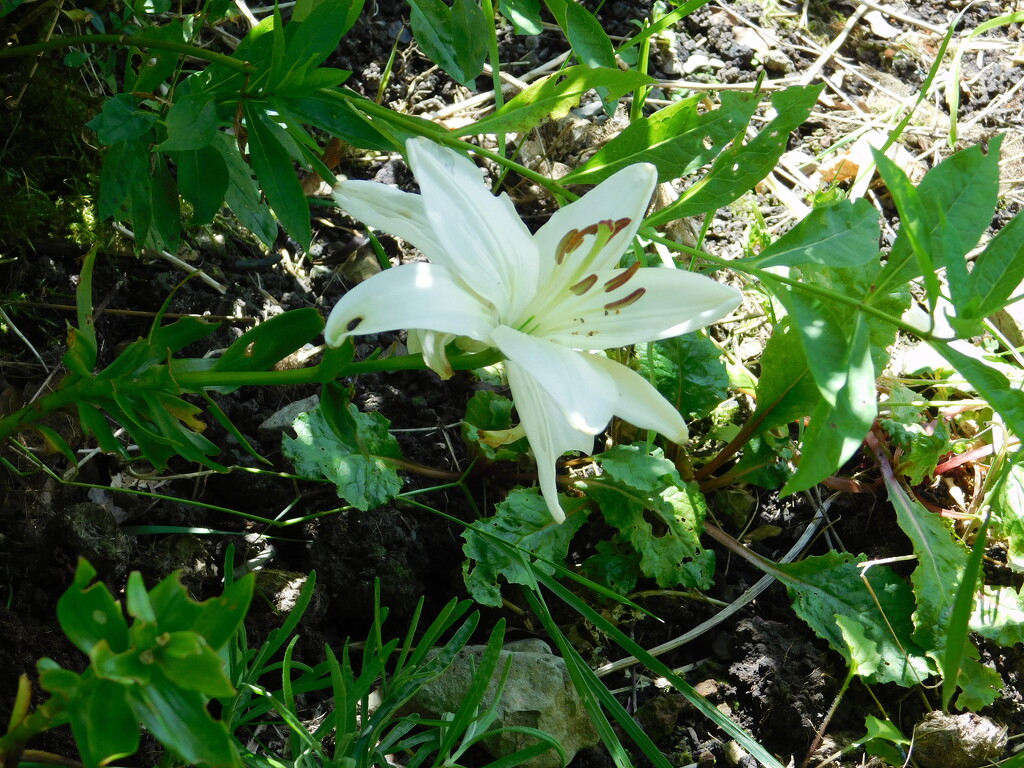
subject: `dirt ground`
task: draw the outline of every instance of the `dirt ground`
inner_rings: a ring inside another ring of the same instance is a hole
[[[280,571],[318,574],[322,609],[303,623],[301,651],[319,661],[323,643],[363,636],[373,610],[373,579],[378,579],[396,636],[423,595],[428,615],[454,595],[463,595],[461,529],[422,509],[400,501],[368,513],[345,511],[274,531],[272,542],[257,537],[263,531],[240,516],[210,510],[208,505],[274,518],[291,519],[339,507],[332,487],[264,474],[199,472],[183,462],[159,478],[100,454],[88,453],[74,482],[59,482],[9,450],[3,453],[16,471],[0,472],[0,722],[6,722],[19,675],[45,655],[72,669],[83,662],[55,624],[55,601],[70,582],[77,558],[86,555],[116,594],[131,570],[141,570],[149,584],[179,568],[196,598],[218,594],[226,546],[233,545],[247,558],[270,555],[265,567]],[[651,99],[666,98],[673,83],[750,84],[765,69],[769,86],[828,77],[829,87],[814,117],[791,138],[791,148],[812,155],[843,139],[855,126],[872,124],[896,100],[917,92],[950,18],[964,4],[928,0],[884,5],[890,13],[868,17],[860,3],[712,3],[686,18],[652,53],[652,74],[665,84]],[[820,760],[863,733],[864,718],[880,700],[908,734],[938,694],[855,683],[826,725],[826,717],[845,676],[845,664],[794,615],[783,587],[776,585],[707,635],[664,657],[671,666],[696,665],[686,678],[780,758],[799,765],[817,745]],[[329,207],[314,208],[314,247],[306,256],[282,237],[280,259],[270,264],[248,237],[230,235],[222,246],[199,234],[188,238],[188,258],[227,288],[223,294],[195,279],[175,293],[168,311],[251,318],[225,324],[190,356],[225,347],[255,320],[309,305],[327,311],[353,282],[366,257],[358,224]],[[62,233],[33,218],[6,243],[0,265],[0,291],[25,303],[6,306],[20,333],[0,335],[0,387],[7,397],[30,398],[58,380],[68,312],[53,305],[72,305],[82,251]],[[411,45],[406,4],[396,0],[375,0],[330,63],[354,71],[346,86],[376,97],[396,38],[399,50],[382,102],[411,114],[461,116],[452,106],[473,94],[449,80]],[[355,382],[357,405],[389,417],[407,459],[456,473],[466,460],[458,425],[475,383],[465,375],[444,383],[428,372],[363,376]],[[1010,131],[1006,146],[1021,154],[1023,53],[1019,24],[985,35],[996,42],[964,57],[960,116],[963,143]],[[125,313],[159,306],[183,276],[165,261],[136,257],[127,249],[102,253],[94,286],[101,365],[110,361],[121,345],[146,333],[148,318]],[[674,764],[728,765],[723,738],[677,694],[660,691],[641,673],[620,673],[608,679],[610,687],[631,689],[637,718]],[[882,558],[911,551],[882,496],[840,496],[829,509],[829,523],[848,550]],[[217,401],[248,441],[282,473],[292,469],[281,453],[280,435],[259,428],[280,407],[317,393],[316,387],[243,388]],[[627,616],[620,626],[647,648],[671,639],[717,612],[706,603],[652,590],[642,604],[662,621]],[[749,527],[778,526],[780,533],[753,546],[770,558],[784,555],[816,512],[814,496],[780,502],[772,492],[748,486],[756,514]],[[1024,733],[1024,653],[982,644],[983,660],[1004,675],[1005,693],[986,713],[1014,734]],[[502,37],[502,57],[517,78],[567,50],[559,32],[518,38],[508,30]],[[945,154],[946,104],[936,99],[905,134],[910,152],[925,168]],[[352,153],[343,158],[338,172],[410,186],[413,179],[400,160]],[[707,241],[714,251],[738,256],[752,219],[737,205],[717,216]],[[730,602],[762,575],[722,550],[711,598]],[[652,7],[646,0],[606,2],[596,14],[611,35],[628,35]],[[753,201],[770,229],[783,230],[797,215],[780,185],[759,188]],[[95,98],[68,105],[69,119],[47,127],[56,146],[69,153],[84,140],[77,116],[94,108]],[[27,152],[41,119],[39,105],[31,115],[0,117],[3,140]],[[609,661],[605,644],[573,615],[558,616],[594,667]],[[250,631],[257,637],[282,620],[274,608],[274,579],[267,577],[252,610]],[[467,521],[475,514],[459,491],[436,491],[416,498],[422,504]],[[251,468],[256,462],[216,423],[205,434],[224,449],[219,461]],[[525,186],[515,200],[530,223],[543,221],[551,206]],[[977,2],[961,23],[966,30],[1011,8],[1012,3]],[[471,489],[479,500],[499,497],[510,484],[508,477],[472,477]],[[81,183],[57,173],[42,190],[51,202],[80,193]],[[32,745],[72,755],[66,733],[54,733]],[[77,448],[86,449],[70,416],[52,424]],[[586,146],[549,147],[552,158],[571,166]],[[139,525],[216,530],[217,534],[138,532]],[[586,103],[569,118],[600,126],[606,118]],[[83,178],[99,169],[98,156],[86,147],[77,171]],[[598,749],[577,756],[576,768],[611,764]],[[96,486],[133,487],[170,497],[156,498],[98,490]],[[1021,190],[1007,188],[1003,213],[1019,211]],[[533,632],[518,612],[503,613],[513,631]],[[381,241],[393,260],[409,255],[387,236]],[[405,488],[430,487],[438,482],[408,474]],[[59,476],[69,470],[60,457],[45,461]],[[837,765],[871,764],[855,752]],[[827,551],[823,537],[807,553]],[[485,626],[500,614],[486,610]],[[134,761],[151,764],[148,752]]]

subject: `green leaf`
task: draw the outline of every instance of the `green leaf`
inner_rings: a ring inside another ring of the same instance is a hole
[[[191,226],[201,226],[210,223],[223,205],[229,184],[229,171],[221,153],[212,146],[206,146],[196,150],[174,152],[170,154],[177,168],[177,176],[180,194],[192,205],[193,211],[190,222]]]
[[[255,326],[233,342],[212,367],[216,371],[261,371],[268,370],[302,347],[323,331],[324,323],[318,311],[311,307],[304,307],[277,315]]]
[[[937,266],[953,266],[956,275],[963,264],[963,256],[972,248],[989,225],[998,192],[998,154],[991,152],[986,157],[978,147],[971,147],[948,158],[930,170],[915,189],[922,208],[922,245],[932,256]],[[902,225],[878,284],[880,290],[905,284],[922,274],[913,249],[910,232]]]
[[[169,171],[166,159],[159,152],[155,158],[151,182],[148,186],[151,194],[149,209],[152,213],[151,224],[144,242],[153,249],[176,252],[181,234],[181,216],[177,185],[176,181]]]
[[[73,692],[65,690],[60,692],[65,695],[71,693],[68,714],[77,747],[83,763],[89,768],[105,765],[119,758],[131,755],[137,751],[140,740],[138,722],[128,704],[125,688],[117,683],[88,675],[83,675],[79,686]],[[54,682],[54,675],[41,676],[45,688],[47,682]]]
[[[309,250],[311,239],[311,223],[308,203],[292,164],[292,160],[281,141],[280,130],[258,106],[247,100],[245,106],[251,162],[253,169],[271,207],[286,230],[304,249]]]
[[[101,113],[88,122],[87,126],[94,130],[102,143],[109,145],[140,138],[149,132],[158,119],[154,113],[140,109],[140,99],[128,93],[118,93],[104,101]]]
[[[574,53],[583,65],[593,68],[616,68],[616,61],[613,46],[602,26],[588,10],[575,2],[566,2],[565,7],[565,31],[566,37]]]
[[[1012,587],[994,587],[985,585],[974,607],[974,611],[970,621],[970,630],[994,641],[1000,646],[1009,647],[1024,642],[1024,595]]]
[[[74,582],[58,600],[57,615],[61,628],[75,646],[87,654],[99,642],[105,640],[116,653],[129,648],[128,628],[119,604],[104,584],[98,583],[90,585],[96,575],[95,569],[86,561],[80,557],[76,570]]]
[[[987,317],[1005,306],[1008,298],[1024,279],[1024,216],[1018,214],[1000,229],[974,261],[974,268],[970,273],[966,286],[967,295],[956,302],[957,317],[970,321]]]
[[[846,200],[813,210],[795,226],[756,256],[742,261],[760,268],[775,266],[790,266],[812,262],[825,266],[845,267],[860,266],[877,259],[879,234],[878,213],[866,199],[861,198],[854,202]]]
[[[467,558],[463,570],[467,590],[476,602],[499,608],[502,602],[498,579],[503,576],[509,583],[528,585],[533,583],[531,572],[521,556],[513,556],[507,549],[492,541],[496,538],[539,559],[532,566],[546,573],[553,573],[553,568],[544,561],[564,562],[571,539],[586,521],[586,514],[575,514],[585,503],[585,499],[558,497],[568,515],[562,524],[554,524],[543,499],[535,489],[515,489],[495,507],[494,517],[478,520],[463,532],[463,551]]]
[[[225,195],[225,200],[241,223],[262,241],[266,246],[271,247],[277,238],[278,230],[277,224],[267,205],[261,198],[259,189],[252,176],[252,170],[242,157],[234,138],[220,132],[214,146],[221,155],[228,169],[228,185]]]
[[[539,35],[543,29],[540,11],[540,0],[499,0],[499,10],[514,25],[516,34],[527,35]]]
[[[684,335],[650,343],[636,344],[636,359],[638,371],[654,384],[660,393],[682,413],[691,418],[705,416],[727,397],[729,382],[728,373],[720,351],[704,332],[693,332]]]
[[[825,556],[810,557],[796,563],[775,565],[789,592],[795,612],[820,636],[852,664],[854,656],[835,617],[839,615],[854,618],[864,631],[856,635],[857,643],[871,643],[874,649],[857,648],[859,658],[877,657],[877,671],[864,679],[870,683],[895,682],[906,687],[917,685],[935,672],[932,665],[913,641],[910,615],[914,605],[913,596],[908,586],[885,565],[873,565],[865,570],[857,566],[867,559],[864,555],[855,557],[847,553],[831,552]]]
[[[760,423],[762,432],[790,423],[813,412],[822,398],[810,370],[799,333],[793,326],[793,318],[786,318],[776,325],[762,355],[760,376],[757,389],[757,408],[752,418]]]
[[[356,508],[365,511],[377,507],[393,498],[401,491],[402,483],[391,460],[401,458],[401,453],[396,440],[387,432],[390,422],[378,413],[363,413],[350,403],[345,421],[350,422],[350,427],[341,435],[334,433],[320,409],[299,415],[292,425],[296,438],[285,435],[282,440],[282,453],[293,463],[298,474],[311,479],[326,478],[337,486],[337,495]]]
[[[677,219],[707,213],[729,204],[751,189],[775,167],[787,146],[789,133],[806,122],[824,85],[792,86],[771,95],[771,102],[777,114],[754,138],[744,144],[735,142],[720,154],[706,175],[690,187],[672,204],[654,214],[644,222],[650,226],[658,226]]]
[[[236,693],[224,670],[224,662],[199,633],[188,631],[165,633],[159,640],[160,646],[156,651],[156,663],[170,682],[185,690],[196,691],[210,697],[229,697]]]
[[[206,698],[197,692],[182,689],[155,671],[149,685],[129,688],[129,702],[135,715],[160,742],[187,763],[212,768],[241,768],[242,764],[237,748],[237,743],[228,732],[223,722],[213,719],[205,709]]]
[[[692,173],[711,161],[737,136],[742,134],[760,101],[760,97],[754,94],[727,91],[722,93],[720,108],[709,111],[700,111],[705,96],[698,94],[666,107],[650,116],[636,119],[621,133],[601,148],[585,164],[566,175],[561,181],[567,183],[598,183],[622,168],[635,163],[648,162],[658,167],[659,181],[664,182]]]
[[[218,124],[218,119],[216,105],[212,95],[195,94],[185,96],[173,104],[167,114],[165,123],[168,137],[155,148],[162,151],[181,150],[195,150],[209,146],[214,140]]]
[[[279,85],[273,85],[274,89],[283,89],[305,82],[308,78],[308,74],[320,66],[337,47],[342,38],[359,16],[364,0],[311,0],[297,3],[286,31],[287,45],[283,68],[286,73]]]
[[[314,93],[298,97],[289,96],[279,96],[277,101],[291,112],[298,120],[328,132],[356,147],[389,152],[402,150],[402,146],[396,143],[391,133],[378,128],[379,122],[370,119],[358,111],[349,100],[330,97],[323,93]]]
[[[487,52],[488,27],[489,21],[475,0],[455,0],[450,8],[441,0],[409,0],[411,8],[410,20],[413,33],[424,53],[457,81],[468,88],[474,88],[474,80],[482,71]]]
[[[473,450],[479,451],[488,460],[512,460],[526,452],[528,445],[525,435],[512,429],[513,423],[512,412],[515,404],[508,398],[490,390],[482,390],[474,393],[467,404],[465,416],[462,423],[462,435],[467,444]]]
[[[128,202],[137,177],[141,175],[148,176],[150,167],[150,155],[146,137],[117,142],[109,148],[104,157],[100,175],[100,191],[97,206],[98,215],[103,219],[115,217]]]
[[[1019,459],[1008,464],[1005,471],[1007,475],[1005,482],[995,487],[994,492],[988,497],[995,523],[1002,532],[1008,545],[1007,558],[1009,566],[1016,572],[1024,571],[1024,465]]]
[[[664,458],[659,448],[649,454],[643,444],[627,446],[619,445],[595,457],[603,469],[603,475],[586,480],[585,492],[601,509],[604,517],[641,556],[640,566],[645,575],[655,579],[660,587],[669,588],[681,585],[706,589],[712,582],[715,558],[713,551],[704,549],[699,541],[708,507],[696,483],[684,483],[672,463]]]
[[[642,575],[639,554],[627,548],[619,542],[605,541],[598,541],[595,546],[597,554],[591,556],[583,562],[581,570],[584,576],[621,595],[627,595],[633,591]]]
[[[540,80],[522,91],[492,115],[454,132],[457,135],[485,133],[522,132],[529,131],[549,117],[556,120],[564,117],[586,92],[592,89],[602,87],[608,90],[609,98],[618,98],[637,87],[655,82],[653,78],[635,71],[623,71],[616,69],[592,69],[581,65],[568,68]]]

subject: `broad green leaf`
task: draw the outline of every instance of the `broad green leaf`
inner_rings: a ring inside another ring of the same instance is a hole
[[[568,68],[540,80],[522,91],[492,115],[456,131],[456,135],[529,131],[549,117],[555,120],[565,116],[587,91],[600,87],[607,88],[610,98],[618,98],[639,86],[655,82],[653,78],[635,71],[623,71],[616,69],[593,69],[582,65]]]
[[[726,91],[721,94],[721,104],[718,109],[702,112],[698,108],[705,98],[699,94],[666,107],[652,115],[632,121],[626,129],[600,149],[582,166],[566,175],[562,181],[566,183],[598,183],[627,165],[648,161],[658,168],[660,183],[692,173],[715,158],[736,136],[741,135],[760,101],[760,97],[752,94]]]
[[[129,576],[126,589],[126,610],[134,619],[152,624],[156,624],[156,617],[149,599],[148,594],[143,582],[141,573],[134,571]]]
[[[473,88],[475,79],[482,71],[487,52],[488,26],[494,20],[488,20],[475,0],[455,0],[450,8],[443,0],[408,0],[411,7],[410,20],[413,33],[424,53],[457,81],[466,87]]]
[[[601,25],[590,11],[575,2],[566,2],[565,7],[565,30],[566,37],[574,53],[581,63],[592,68],[616,68],[615,55],[611,41]]]
[[[980,663],[976,658],[963,658],[958,676],[955,683],[962,689],[955,701],[955,706],[960,709],[965,709],[971,711],[977,711],[992,704],[1000,695],[1004,682],[998,671]]]
[[[167,160],[162,154],[156,153],[153,169],[153,174],[149,188],[152,196],[149,207],[152,212],[152,217],[146,240],[147,245],[155,250],[177,251],[181,235],[181,215],[177,184],[167,166]]]
[[[212,146],[205,146],[200,149],[170,153],[177,167],[177,176],[180,194],[192,205],[193,211],[190,222],[191,226],[201,226],[210,223],[223,205],[229,184],[229,174],[227,166],[220,151]]]
[[[311,223],[308,203],[292,164],[292,160],[281,141],[280,129],[272,124],[270,119],[261,108],[250,101],[245,101],[245,111],[251,163],[257,179],[278,219],[291,236],[306,250],[311,246]]]
[[[540,559],[532,566],[548,573],[554,572],[552,567],[543,561],[564,562],[571,539],[586,521],[586,515],[575,513],[585,504],[584,500],[559,497],[568,516],[563,524],[553,524],[545,502],[535,489],[515,489],[495,507],[494,516],[477,521],[463,532],[463,551],[467,559],[463,566],[464,578],[468,592],[479,603],[499,608],[502,604],[499,576],[511,583],[530,585],[533,580],[521,557],[511,556],[506,549],[493,542],[492,536]]]
[[[757,389],[757,408],[752,418],[759,423],[762,431],[785,425],[810,414],[822,399],[812,376],[799,333],[793,326],[792,318],[785,318],[776,325],[762,355],[760,376]]]
[[[776,565],[789,593],[796,613],[835,650],[851,661],[851,653],[835,615],[855,617],[863,629],[862,642],[872,643],[878,658],[876,673],[864,679],[870,683],[895,682],[906,687],[917,685],[935,672],[932,665],[913,641],[910,615],[914,605],[912,591],[888,566],[874,565],[866,569],[857,566],[867,558],[838,552],[831,552],[825,556],[810,557],[796,563]],[[862,649],[857,651],[863,658],[868,651]]]
[[[377,129],[379,121],[370,119],[358,112],[351,101],[331,97],[322,93],[314,93],[300,97],[278,96],[278,102],[286,108],[301,121],[337,136],[356,147],[389,152],[402,150],[402,146],[396,143],[391,133]]]
[[[962,318],[968,321],[987,317],[1003,307],[1013,292],[1024,279],[1024,216],[1018,214],[1001,228],[975,260],[966,286],[967,296],[956,303],[957,318]]]
[[[152,93],[157,91],[175,71],[180,64],[180,55],[177,51],[161,50],[155,48],[139,49],[134,47],[130,49],[132,59],[138,61],[137,74],[132,72],[131,66],[125,67],[125,79],[122,92]],[[175,43],[189,43],[190,31],[186,32],[185,24],[179,19],[174,19],[165,22],[146,26],[137,34],[144,38]]]
[[[91,583],[96,575],[95,569],[86,561],[80,557],[76,570],[74,582],[59,599],[57,606],[57,615],[61,628],[75,646],[87,654],[100,641],[105,640],[116,653],[129,648],[128,628],[120,606],[104,583]]]
[[[68,709],[69,718],[77,748],[84,764],[90,768],[106,765],[119,758],[130,756],[138,750],[140,739],[138,722],[128,704],[125,687],[117,683],[94,677],[78,690]]]
[[[720,351],[704,332],[695,332],[651,343],[636,344],[636,358],[637,368],[681,413],[691,418],[702,418],[726,398],[729,384],[728,373]]]
[[[673,463],[665,459],[658,448],[648,455],[645,447],[619,445],[595,457],[604,471],[602,475],[586,480],[585,493],[599,506],[606,521],[617,529],[622,539],[630,543],[641,556],[640,566],[645,575],[655,579],[660,587],[669,588],[681,585],[706,589],[712,582],[715,558],[713,551],[704,549],[700,542],[707,506],[695,483],[683,483]]]
[[[781,493],[785,495],[808,489],[835,472],[857,452],[877,413],[875,394],[875,373],[868,336],[868,327],[863,315],[857,315],[855,322],[855,328],[847,359],[847,377],[835,394],[835,402],[831,403],[824,394],[811,416],[811,424],[805,432],[798,469],[785,485]]]
[[[150,155],[146,137],[115,143],[109,148],[104,157],[100,175],[100,191],[97,206],[97,212],[101,219],[116,217],[128,201],[137,176],[142,175],[148,176],[150,167]]]
[[[1005,538],[1008,547],[1007,560],[1010,567],[1017,572],[1024,571],[1024,467],[1019,458],[1008,464],[1005,470],[1007,474],[1005,482],[996,487],[994,493],[989,496],[994,522]]]
[[[140,109],[140,99],[129,93],[118,93],[104,101],[101,113],[88,122],[87,126],[94,130],[102,144],[111,145],[140,138],[149,132],[158,119],[156,114]]]
[[[950,261],[962,263],[963,256],[974,247],[990,223],[998,188],[998,154],[983,155],[980,147],[971,147],[944,160],[926,174],[915,191],[923,207],[923,240],[937,266],[948,266]],[[878,282],[879,291],[903,285],[921,275],[911,241],[910,233],[902,226]]]
[[[341,39],[355,21],[362,9],[363,0],[320,0],[316,2],[305,2],[297,3],[286,31],[287,45],[283,66],[285,74],[281,83],[272,85],[274,89],[284,89],[304,82],[307,74],[319,66],[336,50]]]
[[[158,647],[153,649],[157,665],[170,682],[185,690],[196,691],[210,697],[227,697],[235,695],[235,690],[225,673],[224,662],[200,634],[189,631],[166,633],[162,638]]]
[[[1012,587],[993,587],[985,585],[976,602],[970,624],[971,631],[994,641],[1001,646],[1008,647],[1024,642],[1024,595]]]
[[[597,553],[586,559],[582,564],[581,571],[584,576],[621,595],[627,595],[633,591],[642,575],[639,555],[620,542],[598,541],[595,546]]]
[[[539,35],[543,29],[540,11],[540,0],[499,0],[499,9],[503,16],[513,23],[517,34],[530,35]]]
[[[214,371],[255,371],[268,370],[302,347],[323,331],[324,322],[318,311],[310,306],[284,312],[256,325],[233,342],[224,352],[213,367]]]
[[[155,147],[161,151],[182,150],[196,150],[210,145],[214,140],[218,125],[216,105],[212,96],[200,94],[184,96],[172,105],[167,114],[165,125],[167,132],[167,139]]]
[[[160,742],[187,763],[206,768],[241,768],[242,764],[237,748],[237,743],[228,732],[223,722],[213,719],[205,709],[206,698],[197,692],[182,689],[155,671],[150,684],[144,687],[135,686],[129,689],[129,702],[135,715]]]
[[[863,265],[878,258],[879,246],[879,234],[878,213],[868,201],[862,198],[854,202],[846,200],[813,210],[795,226],[756,256],[742,261],[760,268],[775,266],[790,266],[812,262],[825,266],[846,267]]]
[[[347,409],[352,428],[340,436],[333,431],[320,410],[302,414],[292,424],[296,438],[285,435],[282,440],[282,452],[293,464],[298,475],[312,479],[326,478],[337,486],[337,495],[353,506],[364,511],[377,507],[393,498],[401,491],[402,481],[398,476],[392,459],[401,459],[401,453],[396,440],[388,431],[389,421],[378,413],[363,413],[350,403]]]
[[[871,678],[879,672],[882,665],[882,658],[874,641],[867,637],[864,626],[860,623],[858,618],[836,613],[834,618],[838,625],[849,652],[848,657],[850,668],[853,673],[866,679]]]
[[[220,132],[214,146],[221,155],[228,169],[228,185],[225,195],[225,200],[241,223],[270,248],[276,239],[278,232],[277,224],[271,212],[261,197],[259,189],[252,176],[252,170],[241,156],[234,138]]]
[[[677,219],[701,214],[716,210],[734,201],[751,189],[775,167],[787,146],[789,133],[805,122],[809,116],[823,87],[819,84],[811,86],[792,86],[771,95],[771,102],[777,114],[754,138],[745,143],[734,142],[719,155],[706,175],[690,187],[673,203],[649,217],[645,222],[650,226],[658,226]]]

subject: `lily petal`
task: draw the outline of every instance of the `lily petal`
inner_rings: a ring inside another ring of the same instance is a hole
[[[463,277],[472,288],[495,304],[502,318],[510,319],[531,299],[537,288],[538,255],[533,238],[506,195],[495,197],[484,184],[480,171],[471,160],[457,152],[425,139],[412,139],[407,144],[410,164],[420,185],[426,215],[443,248],[443,255],[430,258]]]
[[[653,267],[639,269],[624,282],[627,270],[620,269],[597,273],[591,288],[581,295],[574,295],[537,317],[539,322],[534,333],[559,344],[579,349],[605,349],[680,335],[708,325],[725,316],[739,305],[743,296],[736,290],[705,276],[679,269]]]
[[[561,524],[566,516],[558,501],[558,490],[555,467],[557,459],[566,452],[572,450],[590,453],[593,448],[593,436],[572,427],[566,420],[560,405],[549,396],[547,391],[529,371],[511,360],[504,364],[516,409],[538,466],[538,477],[542,495],[554,521]]]
[[[641,429],[652,429],[678,444],[684,444],[688,439],[688,429],[682,416],[671,403],[662,396],[654,386],[638,373],[623,365],[598,354],[587,355],[590,364],[601,370],[614,381],[619,391],[619,399],[615,409],[615,415]]]
[[[499,324],[491,334],[492,343],[511,361],[530,374],[549,400],[555,403],[563,421],[582,434],[596,435],[606,427],[612,417],[619,394],[615,383],[587,361],[586,356],[565,347],[537,337],[528,335]]]
[[[354,218],[382,231],[400,238],[417,248],[432,262],[443,263],[443,250],[428,220],[421,196],[399,190],[377,182],[342,179],[333,189],[332,196],[339,206]]]
[[[553,277],[560,285],[550,287],[558,291],[586,276],[579,271],[590,272],[613,268],[631,242],[646,212],[657,181],[657,169],[646,162],[625,167],[611,176],[578,200],[558,210],[537,232],[535,237],[542,260],[539,288],[543,291]],[[557,264],[553,259],[563,238],[572,230],[582,231],[601,221],[617,221],[628,218],[629,223],[601,248],[595,258],[587,260],[593,238],[589,238],[572,254],[568,254],[557,272],[565,275],[560,279],[552,274]],[[573,263],[577,261],[588,261],[586,265]]]
[[[407,347],[410,353],[421,353],[428,367],[435,371],[442,379],[446,380],[452,377],[454,372],[446,354],[446,347],[456,337],[452,334],[418,329],[410,329],[407,335]]]
[[[486,305],[457,277],[444,267],[418,261],[386,270],[357,285],[342,297],[328,317],[324,333],[328,346],[339,347],[348,336],[370,334],[399,329],[414,328],[486,340],[495,324],[492,308]]]

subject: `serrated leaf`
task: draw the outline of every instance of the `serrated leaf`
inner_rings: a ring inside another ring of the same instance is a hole
[[[879,234],[878,213],[866,199],[861,198],[854,202],[847,200],[813,210],[795,226],[755,257],[742,260],[760,268],[775,266],[789,266],[814,262],[825,266],[840,267],[860,266],[878,259],[878,244]]]
[[[720,108],[708,111],[699,111],[705,96],[698,94],[666,107],[650,116],[633,120],[627,128],[605,145],[582,166],[566,175],[561,181],[567,183],[598,183],[627,165],[648,161],[658,168],[659,182],[665,182],[694,172],[715,158],[736,136],[741,135],[761,100],[754,93],[722,92]]]
[[[245,106],[251,164],[261,187],[270,205],[280,222],[292,237],[307,251],[312,240],[309,206],[287,150],[281,140],[281,131],[259,107],[246,99]]]
[[[735,142],[720,154],[706,175],[686,190],[675,202],[655,213],[644,222],[650,226],[658,226],[677,219],[707,213],[729,204],[751,189],[773,169],[786,149],[790,132],[805,122],[810,114],[824,85],[792,86],[771,95],[771,102],[777,114],[754,138],[743,144]]]
[[[140,138],[149,132],[158,119],[154,113],[140,109],[140,99],[128,93],[118,93],[106,100],[99,115],[88,122],[87,126],[93,129],[103,144],[111,145]]]
[[[871,683],[895,682],[906,687],[916,685],[934,673],[931,663],[912,639],[912,626],[910,616],[915,604],[910,588],[885,565],[874,565],[865,572],[857,565],[867,559],[862,555],[855,557],[847,553],[831,552],[825,556],[811,557],[795,563],[777,565],[781,579],[789,592],[796,613],[835,650],[851,661],[851,653],[835,615],[855,617],[863,629],[863,642],[872,642],[879,659],[876,673],[864,679]],[[862,577],[862,573],[870,585],[870,589]]]
[[[601,464],[603,475],[586,480],[585,492],[601,509],[605,520],[617,529],[623,540],[629,542],[640,555],[640,566],[645,575],[655,579],[660,587],[669,588],[680,585],[705,589],[711,585],[715,559],[713,551],[704,549],[699,541],[708,507],[696,483],[684,483],[672,463],[664,458],[659,448],[648,454],[645,446],[637,445],[626,446],[620,445],[594,457]]]
[[[565,116],[587,91],[601,87],[606,88],[610,98],[616,99],[640,86],[655,82],[653,78],[635,71],[623,71],[616,69],[593,69],[581,65],[568,68],[542,79],[519,93],[494,114],[456,131],[455,135],[528,131],[549,117],[556,120]]]
[[[443,0],[408,0],[411,7],[410,20],[414,36],[426,55],[462,85],[473,89],[475,79],[482,71],[487,52],[488,21],[481,8],[474,0],[455,0],[450,8]]]
[[[468,590],[473,599],[482,604],[497,607],[502,605],[499,576],[509,582],[527,585],[535,583],[530,569],[535,568],[551,574],[554,568],[542,561],[564,562],[571,538],[587,520],[585,515],[575,513],[585,504],[585,500],[560,496],[559,500],[567,515],[566,520],[560,524],[553,523],[545,502],[536,489],[515,489],[495,507],[495,516],[479,520],[463,532],[463,552],[468,558],[463,567],[464,579]],[[541,558],[531,566],[518,557],[513,557],[502,547],[492,542],[493,536],[521,549],[525,554]]]
[[[728,391],[729,376],[720,351],[704,332],[693,332],[685,335],[650,343],[636,344],[637,368],[677,410],[691,418],[704,416],[725,399]]]
[[[613,541],[597,541],[595,548],[598,553],[584,560],[581,568],[583,575],[621,595],[627,595],[634,590],[642,574],[640,567],[639,554],[634,551],[622,551]]]
[[[282,452],[293,464],[298,474],[311,479],[326,478],[336,484],[338,497],[362,511],[367,511],[392,499],[401,491],[402,483],[391,459],[401,459],[401,453],[396,440],[388,431],[390,422],[378,413],[363,413],[350,403],[348,407],[348,416],[354,428],[349,434],[340,437],[333,431],[320,410],[302,414],[291,424],[297,438],[286,435],[282,437]]]

